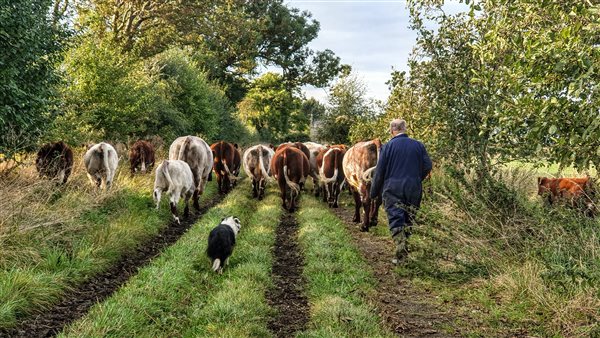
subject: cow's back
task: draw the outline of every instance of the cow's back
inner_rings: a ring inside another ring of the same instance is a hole
[[[376,141],[372,141],[360,142],[349,148],[343,158],[343,169],[346,179],[351,186],[358,187],[363,179],[363,174],[369,169],[374,168],[377,164],[379,148],[380,144]]]

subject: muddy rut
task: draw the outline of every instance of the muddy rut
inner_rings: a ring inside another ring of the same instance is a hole
[[[460,332],[446,333],[453,325],[454,319],[452,314],[438,309],[434,304],[433,296],[426,293],[426,291],[415,288],[410,281],[399,276],[394,270],[394,266],[392,262],[394,244],[391,238],[384,238],[360,231],[357,224],[352,222],[353,211],[342,208],[332,209],[335,214],[343,220],[359,250],[371,268],[374,276],[378,283],[376,291],[371,300],[377,308],[384,323],[395,334],[402,337],[453,337],[460,336]]]
[[[272,271],[274,286],[267,294],[267,301],[277,312],[267,325],[275,337],[292,337],[297,332],[304,330],[309,320],[309,304],[304,290],[306,284],[302,275],[304,263],[303,257],[298,244],[298,222],[293,214],[285,213],[277,227],[275,243],[273,250],[274,261]]]
[[[217,194],[217,195],[201,203],[201,208],[186,219],[183,219],[180,225],[172,221],[155,236],[142,243],[132,252],[126,254],[109,268],[103,272],[90,278],[82,284],[66,291],[62,298],[59,302],[48,309],[23,319],[15,328],[7,330],[0,330],[0,337],[51,337],[61,332],[63,328],[72,322],[84,316],[92,306],[106,299],[153,259],[161,254],[164,249],[173,244],[191,228],[206,211],[222,201],[225,195]]]

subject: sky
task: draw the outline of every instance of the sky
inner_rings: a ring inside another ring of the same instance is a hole
[[[320,22],[320,31],[318,37],[308,45],[314,50],[330,49],[341,58],[342,63],[351,65],[354,72],[366,85],[369,97],[381,100],[385,100],[390,92],[385,82],[390,79],[392,68],[402,71],[407,69],[407,62],[416,39],[416,33],[409,28],[409,14],[404,0],[287,0],[286,5],[311,12],[314,19]],[[327,93],[326,89],[305,87],[303,91],[307,97],[314,97],[325,103]],[[445,8],[447,13],[457,12],[466,7],[456,1],[449,1]]]

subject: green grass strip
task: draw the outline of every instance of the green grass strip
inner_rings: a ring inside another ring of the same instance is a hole
[[[207,212],[199,223],[195,225],[174,245],[168,248],[160,257],[144,268],[123,287],[103,303],[95,305],[88,315],[66,329],[61,337],[102,336],[131,336],[154,337],[192,336],[268,336],[267,322],[271,313],[264,296],[267,289],[272,283],[270,278],[271,250],[274,240],[274,231],[281,213],[276,194],[273,189],[261,204],[250,198],[250,184],[245,182],[226,197],[224,201]],[[236,215],[242,220],[242,228],[229,266],[225,268],[223,275],[217,275],[211,269],[211,264],[205,253],[208,233],[225,215]]]
[[[310,319],[307,330],[300,333],[298,337],[392,337],[380,324],[380,319],[376,311],[366,300],[367,295],[374,292],[375,282],[364,260],[352,243],[352,239],[341,220],[327,209],[327,205],[319,202],[306,194],[302,201],[297,217],[300,226],[299,235],[299,242],[305,254],[305,261],[304,274],[307,280],[307,291],[311,308]]]
[[[154,208],[152,197],[153,176],[148,175],[131,178],[120,176],[117,187],[103,198],[98,206],[90,208],[88,204],[92,202],[96,193],[74,188],[54,191],[58,197],[53,206],[63,213],[73,212],[78,216],[52,228],[44,227],[25,233],[15,232],[4,237],[0,243],[4,246],[3,250],[11,249],[22,254],[11,259],[0,266],[0,328],[9,328],[15,326],[19,316],[29,314],[36,310],[50,306],[58,300],[67,288],[75,286],[90,276],[105,270],[139,244],[158,233],[171,219],[167,203],[163,200],[161,211],[157,212]],[[211,182],[200,203],[215,194],[215,184]]]

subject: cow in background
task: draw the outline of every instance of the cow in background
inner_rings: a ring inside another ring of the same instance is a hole
[[[241,160],[237,144],[233,144],[223,141],[219,141],[210,146],[213,156],[213,170],[217,178],[219,193],[227,193],[233,188],[239,174]]]
[[[251,178],[252,182],[252,193],[254,198],[258,198],[260,200],[264,197],[264,193],[269,176],[270,164],[275,152],[268,146],[264,145],[257,145],[247,149],[243,155],[243,166],[247,176]]]
[[[594,216],[596,210],[594,198],[596,191],[593,185],[593,181],[590,176],[582,178],[558,178],[538,177],[538,195],[544,197],[550,205],[557,203],[564,203],[573,208],[581,209],[587,216]]]
[[[338,207],[338,203],[339,195],[343,187],[345,179],[343,168],[343,159],[346,151],[334,147],[321,150],[317,156],[316,161],[319,173],[320,190],[323,190],[323,201],[328,202],[329,207],[336,208]]]
[[[207,143],[201,138],[194,136],[184,136],[176,139],[171,145],[169,149],[169,160],[181,160],[186,162],[190,167],[193,177],[196,189],[193,196],[193,204],[196,209],[199,210],[199,196],[203,194],[207,183],[211,179],[211,175],[213,160],[213,155],[211,150]]]
[[[154,200],[156,204],[156,209],[159,209],[161,198],[161,194],[164,190],[169,194],[170,208],[174,220],[180,225],[180,222],[177,211],[177,206],[180,198],[184,198],[185,205],[184,210],[184,217],[189,216],[189,200],[194,194],[196,190],[192,172],[189,166],[186,162],[179,160],[165,160],[156,168],[153,195]]]
[[[139,168],[142,173],[146,173],[147,168],[149,168],[153,166],[155,162],[155,151],[153,146],[150,142],[142,140],[138,140],[131,147],[129,152],[129,156],[131,175],[134,175],[135,171]]]
[[[355,212],[353,221],[359,224],[361,219],[360,214],[360,208],[364,208],[364,220],[360,231],[368,231],[369,227],[377,225],[378,211],[383,200],[380,195],[373,202],[369,195],[373,176],[377,163],[381,146],[381,142],[377,139],[369,141],[360,142],[349,148],[343,159],[343,168],[346,180],[354,198],[355,204]]]
[[[43,145],[37,154],[36,163],[36,168],[40,177],[47,177],[51,179],[57,178],[62,184],[66,183],[72,171],[73,165],[73,152],[71,148],[63,142],[60,141],[55,143],[50,143]]]
[[[302,185],[307,176],[310,168],[308,159],[304,153],[295,147],[282,147],[275,152],[270,165],[273,175],[277,181],[281,192],[282,204],[285,209],[292,213],[297,208],[298,204],[297,199],[300,193]]]
[[[119,159],[118,154],[114,148],[110,144],[102,142],[91,146],[84,155],[84,163],[87,173],[87,175],[91,183],[99,188],[103,181],[107,191],[113,182],[113,181],[118,165]]]
[[[319,182],[320,177],[319,173],[319,169],[317,165],[317,157],[321,151],[327,150],[327,147],[321,144],[313,142],[305,142],[303,143],[309,151],[310,176],[313,178],[313,184],[315,192],[315,196],[319,198],[321,184]]]

